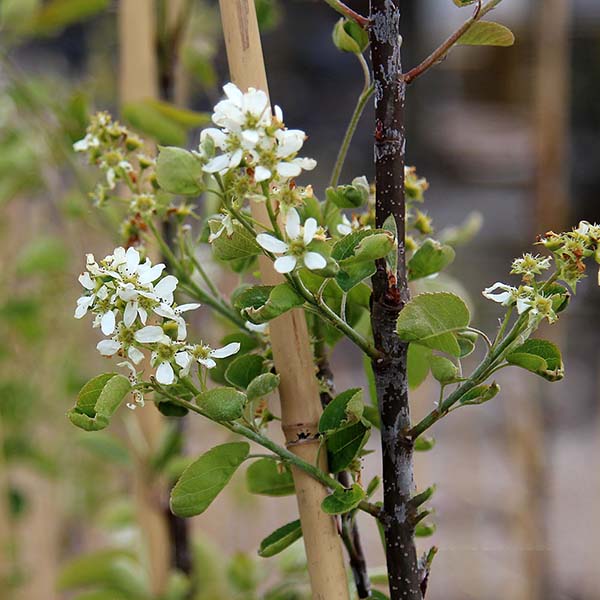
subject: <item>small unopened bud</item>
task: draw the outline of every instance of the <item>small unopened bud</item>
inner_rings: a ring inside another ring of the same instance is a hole
[[[343,51],[358,54],[362,54],[368,46],[369,40],[367,32],[355,22],[343,18],[338,21],[334,27],[332,36],[333,41],[337,48]]]

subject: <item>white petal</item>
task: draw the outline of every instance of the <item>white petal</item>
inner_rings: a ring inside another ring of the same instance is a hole
[[[239,166],[240,163],[243,157],[243,151],[240,149],[238,149],[231,153],[228,166],[230,169]]]
[[[231,356],[239,351],[240,347],[240,343],[236,342],[233,342],[221,348],[210,350],[210,356],[214,358],[225,358]]]
[[[131,275],[136,272],[140,262],[140,255],[138,251],[133,247],[128,247],[126,254],[126,266],[127,272]]]
[[[307,252],[303,258],[304,263],[307,268],[311,270],[315,270],[324,268],[327,264],[326,259],[321,255],[315,252]]]
[[[312,170],[316,167],[317,163],[315,159],[309,158],[296,158],[291,161],[294,165],[298,166],[302,169],[308,171]]]
[[[120,343],[114,340],[103,340],[98,343],[96,347],[99,353],[105,356],[111,356],[118,352],[121,347]]]
[[[191,358],[189,353],[185,351],[181,351],[176,353],[174,358],[177,365],[186,370],[191,362]]]
[[[133,346],[130,346],[127,353],[129,357],[135,364],[139,364],[144,358],[144,354],[137,348]]]
[[[306,220],[304,227],[304,234],[303,236],[304,244],[307,245],[312,241],[314,237],[318,227],[316,219],[311,217]]]
[[[256,182],[260,182],[265,181],[271,178],[272,174],[270,170],[260,165],[255,168],[254,176]]]
[[[178,282],[177,278],[172,275],[168,275],[160,280],[158,284],[154,288],[154,294],[160,299],[169,304],[173,302],[173,293],[177,286]]]
[[[74,314],[75,318],[80,319],[87,314],[88,309],[90,308],[94,300],[94,296],[83,296],[77,300],[77,307]]]
[[[160,383],[166,385],[172,384],[175,378],[174,372],[172,366],[167,362],[162,362],[158,367],[156,374],[156,380]]]
[[[268,323],[258,324],[259,325],[249,322],[251,321],[246,321],[245,324],[246,328],[250,331],[256,332],[263,333],[268,329]]]
[[[279,105],[275,105],[274,108],[274,113],[275,117],[279,122],[283,123],[283,112]]]
[[[211,138],[216,146],[222,149],[225,145],[227,137],[225,133],[221,130],[216,128],[209,128],[205,129],[201,132],[200,142],[204,142],[207,137]]]
[[[84,272],[86,273],[81,274],[78,279],[81,284],[85,289],[89,290],[93,290],[95,286],[95,285],[93,281],[88,272]]]
[[[285,229],[289,239],[297,239],[300,235],[300,218],[298,212],[293,207],[288,213],[286,217]]]
[[[277,150],[277,156],[283,158],[287,157],[298,152],[302,147],[306,136],[304,131],[298,130],[280,130],[276,133],[276,137],[279,143]]]
[[[253,146],[257,144],[260,138],[259,133],[255,130],[244,130],[242,133],[242,137],[244,141]]]
[[[300,175],[302,170],[300,166],[291,162],[281,162],[277,164],[276,170],[279,176],[285,179],[296,177]]]
[[[230,155],[228,153],[217,156],[209,161],[203,168],[204,171],[210,173],[217,173],[224,170],[228,169],[230,159]]]
[[[344,224],[339,224],[337,227],[337,232],[341,235],[346,236],[344,235],[349,235],[352,231],[352,230],[351,226]]]
[[[161,341],[163,339],[164,333],[161,327],[153,325],[149,325],[144,327],[136,332],[135,331],[134,337],[137,342],[142,343],[153,343]]]
[[[277,259],[274,263],[274,267],[277,272],[284,274],[293,271],[296,265],[297,260],[295,256],[290,255],[286,255]]]
[[[199,358],[197,362],[209,369],[215,368],[217,363],[211,358]]]
[[[280,240],[269,234],[262,233],[257,235],[256,240],[259,245],[264,249],[270,252],[277,253],[283,253],[287,251],[289,247],[288,244]]]
[[[141,307],[138,308],[138,314],[139,312],[141,322],[145,325],[147,321],[147,312],[145,308]]]
[[[143,285],[150,283],[159,278],[165,268],[164,264],[160,263],[151,267],[140,272],[138,279],[139,283]]]
[[[164,303],[156,306],[153,310],[156,314],[164,318],[175,320],[177,316],[175,312],[170,305]]]
[[[223,86],[223,90],[228,98],[233,102],[239,106],[243,105],[242,104],[243,98],[243,93],[235,84],[230,82]]]
[[[179,314],[179,313],[186,312],[193,310],[195,310],[200,307],[201,307],[201,303],[185,303],[187,304],[183,304],[176,307],[175,312]]]
[[[138,308],[137,302],[128,302],[125,308],[124,313],[123,322],[126,327],[130,327],[134,322],[137,316]]]
[[[115,328],[115,316],[113,311],[108,311],[102,316],[101,321],[101,330],[104,335],[110,335],[114,332]]]
[[[179,317],[177,320],[178,327],[177,340],[180,341],[184,341],[187,336],[187,328],[185,320],[183,318]]]

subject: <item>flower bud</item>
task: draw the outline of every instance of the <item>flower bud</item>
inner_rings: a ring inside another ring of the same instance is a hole
[[[332,36],[335,46],[342,51],[358,54],[362,54],[369,44],[369,40],[367,32],[355,22],[343,18],[338,21],[334,27]]]

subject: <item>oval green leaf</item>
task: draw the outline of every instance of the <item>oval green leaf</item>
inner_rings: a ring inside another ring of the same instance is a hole
[[[294,483],[290,469],[286,466],[273,460],[266,458],[262,458],[253,463],[248,469],[246,473],[246,478],[248,490],[252,493],[260,495],[272,496],[276,497],[290,495],[295,493]]]
[[[176,515],[182,517],[190,517],[203,513],[229,481],[237,469],[247,457],[251,446],[246,442],[235,442],[217,446],[207,452],[189,466],[183,473],[171,492],[170,504],[172,512]]]
[[[236,389],[228,387],[218,387],[199,394],[196,398],[196,403],[210,419],[219,422],[226,422],[233,421],[241,417],[247,401],[246,395]]]
[[[301,521],[297,520],[285,525],[279,528],[261,541],[258,553],[261,557],[265,558],[273,556],[281,552],[302,537]]]

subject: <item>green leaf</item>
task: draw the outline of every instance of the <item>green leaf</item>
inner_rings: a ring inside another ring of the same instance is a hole
[[[416,389],[421,385],[428,375],[430,368],[430,359],[432,355],[431,349],[415,343],[410,343],[408,350],[407,367],[408,383],[410,389]]]
[[[122,594],[127,598],[133,600],[141,600],[147,598],[148,594],[141,569],[133,560],[131,553],[120,549],[110,549],[97,551],[76,558],[68,562],[62,569],[58,577],[57,586],[60,591],[68,590],[91,586],[99,586],[111,590],[115,595]]]
[[[435,445],[435,440],[433,437],[421,436],[415,440],[414,447],[415,451],[423,452],[431,450]]]
[[[247,399],[245,394],[233,388],[227,387],[220,387],[203,392],[196,397],[196,403],[206,414],[211,419],[218,422],[227,422],[239,419],[242,415]]]
[[[369,195],[369,190],[368,183],[362,178],[356,178],[351,185],[341,185],[334,188],[329,186],[326,190],[326,196],[327,200],[335,205],[339,208],[358,208],[367,202]]]
[[[160,111],[146,100],[125,103],[122,108],[122,115],[124,120],[134,128],[146,135],[151,137],[161,144],[169,146],[181,146],[185,145],[187,136],[186,128],[182,127],[179,123],[167,117]]]
[[[278,374],[270,373],[264,373],[254,378],[247,387],[247,394],[248,400],[254,400],[266,396],[278,388],[280,381],[280,377]]]
[[[170,504],[172,512],[176,515],[182,517],[190,517],[203,513],[229,481],[237,469],[247,457],[250,449],[249,444],[245,442],[235,442],[220,445],[211,449],[190,465],[183,473],[171,492]]]
[[[233,227],[233,232],[230,237],[224,232],[211,243],[215,257],[219,260],[228,261],[234,261],[240,259],[248,259],[261,254],[262,250],[256,242],[254,237],[240,224],[236,222]],[[221,229],[222,225],[221,221],[217,220],[209,220],[209,225],[211,233],[215,233]]]
[[[196,128],[210,123],[211,119],[210,114],[203,112],[198,112],[181,107],[165,101],[153,99],[148,99],[143,101],[149,106],[153,107],[156,111],[172,121],[186,128]]]
[[[35,16],[33,26],[36,32],[42,34],[48,34],[53,33],[67,26],[91,17],[107,8],[109,4],[109,0],[50,0],[49,2],[45,2],[43,7]]]
[[[396,221],[394,215],[390,214],[386,219],[383,224],[382,229],[391,233],[394,239],[398,239],[398,230]],[[386,260],[389,269],[392,273],[396,273],[398,269],[398,254],[396,246],[387,254]]]
[[[359,420],[362,415],[362,408],[364,408],[362,400],[362,388],[352,388],[337,395],[325,408],[320,418],[318,428],[320,433],[324,433],[330,431],[334,431],[353,422]],[[352,405],[352,408],[349,414],[348,407]],[[356,409],[357,403],[361,409]]]
[[[191,195],[197,195],[201,193],[203,189],[202,180],[202,167],[199,161],[192,153],[180,148],[172,147],[161,147],[158,155],[156,172],[159,185],[164,190],[172,194]]]
[[[459,404],[464,405],[477,405],[482,404],[490,400],[498,394],[500,390],[500,386],[495,382],[491,384],[487,384],[476,386],[461,396],[459,400]]]
[[[357,507],[366,496],[364,491],[360,485],[356,483],[350,488],[342,490],[336,490],[324,499],[321,505],[322,510],[326,513],[331,515],[342,514],[349,512]]]
[[[112,462],[116,464],[127,465],[131,464],[131,462],[128,448],[119,440],[114,436],[107,433],[101,433],[91,436],[81,432],[76,439],[77,443],[86,450],[107,462]]]
[[[252,380],[259,376],[263,371],[265,361],[262,356],[255,354],[247,354],[238,357],[230,364],[225,372],[225,379],[231,384],[242,389],[246,389]]]
[[[373,600],[389,600],[389,596],[378,590],[372,590],[371,596]],[[387,581],[387,575],[386,577],[386,583]]]
[[[276,497],[290,495],[295,493],[294,483],[290,469],[287,466],[268,458],[262,458],[253,463],[247,470],[246,475],[248,490],[252,493],[260,495],[272,496]]]
[[[16,264],[17,272],[21,275],[30,275],[35,274],[54,275],[65,271],[69,260],[69,255],[65,244],[60,238],[47,236],[37,238],[32,242],[26,245],[22,251],[18,255]]]
[[[463,331],[457,333],[457,339],[460,349],[460,354],[459,358],[463,358],[470,355],[474,350],[479,336],[476,332],[470,331]]]
[[[450,246],[444,245],[437,241],[432,239],[426,239],[408,262],[409,279],[412,280],[420,279],[440,272],[447,266],[454,261],[455,255],[454,249]]]
[[[463,7],[474,3],[478,0],[453,0],[454,4],[459,7]]]
[[[564,376],[564,368],[560,351],[556,345],[546,340],[538,339],[530,339],[510,353],[506,358],[507,362],[510,364],[521,367],[540,376],[549,381],[553,382],[561,380]]]
[[[335,24],[332,34],[332,38],[335,46],[342,51],[357,54],[362,54],[368,46],[369,42],[368,32],[354,21],[342,18]]]
[[[504,25],[489,21],[477,21],[462,35],[456,43],[458,45],[480,45],[508,47],[513,45],[515,41],[514,33]]]
[[[340,263],[341,270],[336,276],[336,281],[343,291],[348,291],[375,272],[375,259],[386,257],[395,246],[394,239],[390,232],[379,230],[359,230],[353,232],[336,242],[332,249],[331,257]]]
[[[452,361],[444,357],[438,356],[432,356],[430,359],[431,371],[434,378],[439,382],[443,384],[447,384],[457,380],[458,372],[458,368]]]
[[[287,283],[283,283],[276,286],[255,286],[244,291],[235,298],[235,306],[247,319],[256,324],[265,323],[296,307],[300,306],[304,303],[304,299]]]
[[[66,414],[73,424],[87,431],[97,431],[107,427],[113,414],[131,389],[131,385],[128,379],[120,374],[108,373],[96,377],[86,383],[79,393],[75,407]]]
[[[261,541],[258,553],[261,557],[266,558],[271,557],[283,551],[296,541],[302,537],[301,521],[297,520],[285,525],[279,528]]]
[[[368,405],[363,407],[363,416],[370,424],[372,426],[378,429],[382,428],[381,427],[380,416],[379,411],[377,407]]]
[[[370,428],[365,425],[363,421],[359,421],[336,431],[328,435],[326,441],[329,471],[335,473],[342,471],[355,460],[368,440],[370,433]]]
[[[411,300],[401,312],[397,322],[397,331],[400,338],[408,342],[416,342],[427,347],[455,356],[460,356],[461,350],[456,337],[456,333],[466,328],[469,324],[470,318],[469,311],[464,301],[454,294],[443,292],[428,294],[422,294]]]
[[[434,523],[418,522],[415,528],[415,534],[414,532],[415,537],[429,537],[435,533],[436,527]]]

